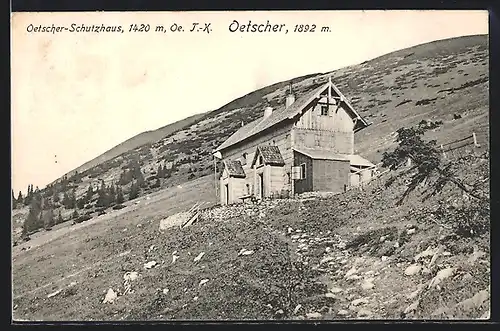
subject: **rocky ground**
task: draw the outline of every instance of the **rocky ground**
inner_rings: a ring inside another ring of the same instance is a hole
[[[400,206],[395,205],[405,188],[405,178],[400,178],[387,188],[387,177],[361,190],[328,197],[311,194],[295,199],[273,200],[227,207],[212,207],[201,212],[196,222],[181,229],[185,214],[171,216],[170,228],[165,229],[166,220],[155,217],[136,217],[133,222],[114,224],[113,235],[103,231],[100,236],[74,237],[75,247],[65,247],[67,265],[55,264],[55,252],[62,253],[58,242],[40,252],[27,252],[38,262],[14,267],[14,318],[22,320],[78,320],[295,319],[476,319],[489,317],[490,289],[489,226],[476,233],[468,233],[457,211],[472,201],[458,189],[450,185],[441,194],[422,201],[426,187],[421,187]],[[488,177],[489,167],[487,158],[471,158],[460,163],[460,176],[466,180]],[[43,266],[35,275],[32,270],[43,261]],[[467,221],[481,222],[477,215]],[[482,190],[490,192],[487,180]]]

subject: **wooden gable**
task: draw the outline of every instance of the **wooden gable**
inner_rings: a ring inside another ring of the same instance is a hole
[[[252,162],[250,167],[253,168],[257,165],[261,165],[262,164],[267,165],[284,166],[285,164],[284,160],[278,146],[260,145],[262,146],[258,146]]]

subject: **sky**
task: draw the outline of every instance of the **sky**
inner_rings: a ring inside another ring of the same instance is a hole
[[[326,72],[365,61],[393,51],[436,40],[460,36],[488,33],[488,12],[484,11],[313,11],[307,12],[168,12],[46,13],[13,13],[11,21],[11,102],[12,186],[15,192],[26,191],[28,184],[42,187],[136,134],[161,127],[192,115],[217,109],[227,103],[254,90],[277,82],[312,73]],[[68,32],[33,32],[31,28],[51,25],[71,28],[71,24],[123,26],[125,33]],[[285,24],[282,32],[229,32],[229,26],[235,20],[241,25],[258,23]],[[293,33],[295,24],[316,24],[316,32]],[[150,24],[149,32],[128,32],[130,24]],[[189,32],[194,21],[202,28],[210,22],[210,31]],[[183,27],[184,32],[170,32],[172,24]],[[165,26],[166,32],[154,32],[157,25]],[[331,32],[319,32],[321,26],[328,26]]]

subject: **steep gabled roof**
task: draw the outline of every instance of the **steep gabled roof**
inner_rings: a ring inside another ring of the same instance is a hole
[[[262,157],[264,164],[267,164],[280,166],[284,166],[285,164],[284,160],[278,147],[276,146],[262,145],[257,147],[257,150],[252,161],[251,166],[252,167],[255,165],[256,161],[259,156],[263,156]]]
[[[329,80],[327,83],[314,89],[298,98],[294,103],[287,108],[283,105],[271,113],[271,115],[265,118],[259,118],[248,124],[242,127],[232,135],[214,151],[220,151],[245,140],[286,120],[290,120],[302,115],[304,110],[314,101],[327,89],[331,87],[332,93],[335,94],[346,107],[345,108],[348,113],[353,119],[357,119],[355,130],[356,132],[370,125],[358,114],[336,86]]]
[[[227,170],[230,177],[245,178],[246,176],[240,161],[239,160],[233,161],[225,160],[223,163],[226,171]]]

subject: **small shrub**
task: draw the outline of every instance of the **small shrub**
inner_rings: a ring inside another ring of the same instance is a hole
[[[119,210],[123,208],[125,208],[125,206],[121,204],[120,204],[113,206],[113,208],[111,209],[115,210]]]

